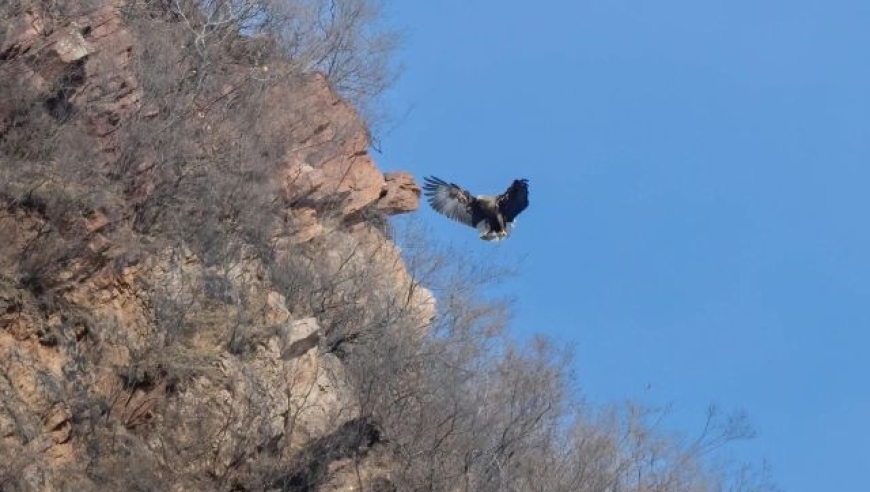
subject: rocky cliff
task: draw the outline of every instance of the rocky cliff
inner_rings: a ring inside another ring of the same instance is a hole
[[[543,339],[518,347],[502,334],[511,305],[480,294],[505,268],[431,245],[424,234],[403,236],[400,255],[389,216],[415,210],[420,190],[407,172],[381,173],[370,155],[367,125],[357,109],[387,81],[380,56],[389,45],[369,23],[375,2],[360,0],[4,0],[0,8],[0,491],[445,491],[771,491],[749,468],[707,467],[709,452],[750,434],[741,416],[710,414],[699,438],[684,440],[661,434],[662,414],[634,405],[615,410],[590,408],[573,396],[566,354]]]
[[[16,2],[8,6],[0,41],[0,160],[3,206],[0,210],[0,465],[0,490],[315,490],[390,490],[389,455],[378,451],[382,436],[357,388],[362,379],[350,373],[354,340],[391,334],[412,340],[434,315],[432,297],[412,280],[387,232],[384,217],[417,209],[419,188],[405,172],[382,173],[370,156],[367,128],[353,107],[332,90],[326,76],[301,71],[284,56],[258,56],[265,48],[263,42],[228,31],[209,48],[201,47],[181,14],[167,3],[102,0],[91,2]],[[400,319],[408,331],[374,332],[387,318]]]

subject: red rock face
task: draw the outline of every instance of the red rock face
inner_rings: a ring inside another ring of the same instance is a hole
[[[419,190],[410,174],[401,172],[385,176],[368,153],[369,139],[367,128],[355,108],[335,93],[324,76],[314,74],[296,77],[299,83],[275,85],[269,89],[270,103],[259,118],[270,123],[265,130],[272,139],[291,139],[299,143],[288,150],[282,175],[275,178],[282,181],[283,195],[288,202],[302,204],[295,212],[306,216],[305,208],[316,208],[320,214],[351,216],[367,208],[374,208],[387,215],[411,212],[418,208]],[[48,95],[61,81],[69,88],[65,100],[87,114],[88,131],[96,146],[104,151],[109,162],[118,157],[114,133],[119,126],[134,115],[147,118],[156,116],[156,109],[143,106],[143,91],[132,67],[139,40],[126,25],[121,14],[121,0],[102,0],[95,9],[79,9],[82,15],[74,15],[60,23],[47,20],[34,8],[12,20],[10,34],[0,49],[5,66],[12,68],[36,90]],[[247,70],[239,67],[239,73],[226,75],[227,80],[245,80]],[[282,73],[282,67],[262,67],[274,75]],[[224,91],[229,95],[237,88],[229,83]],[[0,126],[3,120],[4,108],[0,107]],[[188,117],[208,117],[201,114]]]
[[[284,178],[284,192],[289,201],[300,198],[313,203],[330,202],[331,210],[345,216],[353,215],[368,207],[374,207],[389,215],[411,212],[417,209],[419,204],[419,190],[409,172],[401,172],[384,175],[379,170],[368,152],[369,138],[365,126],[356,110],[332,91],[324,77],[315,74],[306,81],[306,97],[300,105],[302,111],[297,112],[311,115],[307,125],[310,135],[302,140],[304,145],[290,152]],[[277,94],[276,99],[293,98],[292,93]],[[275,115],[275,121],[281,121],[281,115]],[[286,121],[288,127],[294,124]]]
[[[412,211],[418,207],[421,190],[414,180],[412,174],[402,171],[384,174],[385,182],[381,197],[377,204],[378,208],[390,215]]]
[[[115,0],[106,0],[93,9],[71,8],[71,17],[60,20],[50,20],[48,16],[35,8],[12,20],[15,24],[12,34],[0,49],[10,70],[22,74],[36,91],[48,93],[60,86],[64,88],[66,102],[87,111],[95,144],[108,151],[112,150],[111,139],[107,138],[119,123],[138,110],[142,93],[138,83],[130,68],[131,56],[135,39],[125,27],[119,9],[122,2]]]
[[[89,211],[68,227],[84,246],[77,254],[103,260],[86,272],[75,255],[56,268],[59,285],[50,316],[41,311],[39,293],[21,286],[18,271],[24,251],[47,228],[48,219],[27,208],[0,207],[0,362],[0,372],[13,382],[8,388],[0,377],[0,396],[15,415],[0,412],[0,456],[20,455],[35,486],[24,490],[78,490],[75,480],[86,481],[88,461],[85,438],[71,431],[75,402],[64,393],[72,374],[85,393],[106,403],[104,420],[128,431],[159,418],[167,391],[165,380],[141,387],[125,384],[118,375],[137,368],[136,361],[152,345],[166,349],[154,312],[155,289],[173,289],[172,295],[201,300],[206,287],[200,280],[218,271],[229,279],[227,289],[245,293],[250,305],[242,308],[237,300],[216,307],[197,304],[189,310],[199,335],[192,350],[206,358],[218,355],[221,377],[199,377],[176,402],[186,423],[210,422],[220,430],[220,410],[234,416],[233,432],[241,436],[252,428],[267,428],[293,451],[356,415],[355,400],[339,360],[310,347],[320,327],[313,317],[300,346],[300,321],[256,258],[233,265],[209,265],[182,246],[162,244],[142,254],[134,245],[153,238],[133,230],[129,211],[152,196],[156,187],[150,177],[161,149],[148,149],[140,155],[125,148],[121,135],[127,124],[168,118],[159,96],[146,92],[148,79],[135,69],[146,42],[124,19],[121,0],[68,1],[68,5],[89,5],[66,17],[51,19],[36,2],[10,21],[0,48],[0,77],[11,73],[40,100],[59,98],[57,112],[67,105],[79,115],[70,134],[102,160],[93,163],[95,177],[124,158],[132,161],[125,171],[137,177],[132,186],[106,200],[125,212],[112,211],[112,205]],[[353,268],[365,281],[364,294],[335,292],[360,304],[393,296],[418,309],[421,327],[435,314],[433,297],[424,288],[414,288],[399,251],[380,230],[359,219],[372,210],[381,216],[411,212],[418,207],[420,191],[409,172],[382,173],[368,152],[369,134],[358,112],[332,90],[323,75],[295,75],[294,83],[274,84],[263,91],[266,100],[253,128],[209,100],[193,102],[204,110],[168,116],[196,119],[198,136],[180,143],[184,155],[199,158],[221,154],[208,148],[217,133],[227,141],[256,132],[261,142],[288,142],[273,156],[275,177],[265,189],[282,205],[292,228],[276,227],[275,256],[289,257],[310,245],[312,272]],[[237,358],[227,353],[225,342],[202,335],[239,315],[244,308],[259,327],[277,327],[278,334],[265,334],[251,359]],[[218,96],[228,99],[251,74],[251,67],[226,67]],[[256,425],[242,416],[252,396],[270,398]],[[216,469],[234,458],[223,437],[214,441]],[[12,112],[0,96],[0,138]],[[290,72],[288,67],[261,67],[279,78]],[[281,416],[292,414],[299,418],[290,432]],[[184,442],[186,429],[181,427],[177,438]],[[85,373],[76,364],[96,368]],[[88,313],[81,320],[72,313]]]
[[[365,219],[416,211],[421,191],[409,172],[382,173],[369,153],[368,128],[354,107],[335,93],[323,75],[292,75],[293,67],[227,64],[214,74],[215,85],[182,101],[181,110],[166,100],[140,65],[149,42],[160,43],[158,53],[178,41],[147,31],[150,27],[170,29],[162,18],[151,26],[126,22],[122,0],[67,1],[64,6],[79,12],[64,17],[50,16],[39,1],[8,20],[10,28],[0,30],[0,77],[12,75],[44,119],[86,150],[87,160],[58,159],[53,172],[86,163],[85,176],[72,184],[59,177],[53,191],[69,185],[110,196],[59,226],[28,207],[0,207],[0,376],[0,396],[12,414],[0,407],[0,484],[7,469],[26,469],[21,475],[36,485],[21,490],[86,490],[88,459],[86,439],[73,431],[74,423],[90,407],[68,397],[69,377],[106,406],[102,420],[129,431],[159,419],[169,403],[176,406],[181,424],[170,431],[176,441],[195,444],[199,427],[220,429],[232,415],[230,438],[207,444],[216,452],[205,463],[190,463],[191,476],[227,471],[236,457],[228,441],[240,446],[250,429],[265,429],[272,438],[286,440],[288,454],[358,415],[357,400],[339,359],[318,349],[321,321],[295,309],[284,295],[294,291],[273,281],[260,258],[246,256],[233,265],[208,263],[187,248],[131,226],[136,208],[159,192],[166,179],[154,170],[176,157],[202,163],[206,174],[235,160],[212,161],[227,154],[222,144],[246,144],[239,166],[253,154],[259,170],[275,175],[261,187],[271,207],[263,224],[278,264],[303,252],[312,272],[354,271],[358,290],[333,293],[343,306],[352,302],[364,316],[368,307],[393,299],[424,326],[434,315],[434,300],[406,271],[401,254],[379,227],[372,227]],[[160,288],[191,301],[185,316],[194,328],[183,350],[216,366],[167,404],[167,384],[157,367],[140,368],[141,358],[167,349],[156,314]],[[41,290],[23,286],[19,270],[24,250],[51,228],[64,230],[53,237],[64,260],[51,270],[56,304],[41,308]],[[245,314],[263,333],[247,358],[230,355],[224,335],[235,329],[224,324]],[[136,144],[131,128],[159,129],[167,120],[189,118],[182,137],[171,140],[172,149]],[[265,101],[242,119],[228,101],[244,89]],[[18,114],[0,93],[0,139]],[[145,371],[155,384],[139,386],[122,382],[133,371]],[[245,415],[252,398],[262,398],[263,415]],[[217,301],[224,290],[243,294],[244,300]],[[277,83],[247,86],[254,72]],[[161,453],[148,451],[145,438],[141,455],[161,461]],[[39,103],[53,104],[54,119],[45,117]],[[83,247],[65,253],[67,235]],[[2,459],[11,455],[22,457],[11,467]],[[15,161],[12,165],[24,170],[33,163]],[[255,45],[257,40],[240,40],[239,45]],[[77,116],[68,120],[59,117],[65,111]],[[282,416],[294,415],[290,429]],[[202,279],[213,277],[225,280],[211,284]],[[160,162],[163,150],[173,156]],[[359,470],[347,480],[359,481]]]

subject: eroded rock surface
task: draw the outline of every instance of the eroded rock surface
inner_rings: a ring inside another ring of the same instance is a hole
[[[160,192],[154,177],[162,148],[130,153],[126,125],[169,117],[148,94],[135,69],[148,45],[127,22],[129,2],[102,0],[76,4],[65,17],[46,11],[39,2],[23,3],[0,37],[0,67],[15,87],[42,100],[48,116],[77,127],[78,145],[91,151],[93,178],[109,181],[121,170],[137,176],[129,187],[83,215],[68,214],[61,225],[38,205],[9,194],[0,213],[0,398],[0,489],[13,482],[18,490],[91,490],[109,482],[121,490],[132,485],[109,471],[126,470],[141,483],[171,483],[172,490],[195,490],[197,481],[175,483],[157,470],[173,470],[183,477],[206,477],[217,482],[276,476],[275,471],[257,469],[260,455],[291,464],[309,446],[336,438],[346,426],[363,418],[353,383],[342,360],[346,342],[377,325],[375,306],[400,303],[420,327],[435,314],[431,294],[413,283],[394,244],[369,220],[372,213],[387,216],[416,210],[420,191],[408,172],[382,173],[370,156],[367,128],[353,107],[333,92],[323,75],[299,76],[299,84],[269,87],[264,95],[273,101],[259,116],[258,137],[266,141],[292,138],[268,187],[281,213],[264,221],[273,250],[261,257],[242,248],[232,264],[217,263],[179,242],[162,239],[159,230],[144,232],[136,213]],[[244,135],[246,122],[234,122],[231,110],[170,116],[202,119],[202,134]],[[12,101],[0,102],[0,136],[26,121]],[[267,255],[275,265],[294,264],[294,277],[280,281],[263,259]],[[4,154],[0,172],[24,171],[31,163]],[[247,75],[242,70],[225,74],[228,98]],[[385,457],[364,476],[384,482]],[[49,183],[75,194],[90,181]],[[341,472],[329,480],[329,490],[344,490]],[[348,450],[323,465],[341,469]],[[191,140],[189,155],[207,155],[200,146]],[[154,18],[156,28],[178,20]],[[327,285],[325,280],[342,276],[342,285]],[[36,190],[51,198],[49,185]],[[314,300],[324,307],[315,313]]]

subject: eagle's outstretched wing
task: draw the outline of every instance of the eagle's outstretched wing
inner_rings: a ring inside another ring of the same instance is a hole
[[[528,198],[528,180],[524,179],[514,180],[510,187],[502,194],[497,197],[497,202],[499,210],[504,218],[505,222],[513,222],[516,217],[524,210],[528,207],[529,203]]]
[[[453,183],[449,183],[435,177],[425,177],[424,180],[423,190],[431,206],[438,212],[448,217],[457,221],[468,225],[474,227],[473,218],[472,205],[474,198],[468,191]]]

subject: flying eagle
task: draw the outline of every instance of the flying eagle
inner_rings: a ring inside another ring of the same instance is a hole
[[[423,191],[433,209],[452,219],[475,228],[480,232],[480,238],[489,241],[503,239],[507,237],[516,218],[528,205],[528,180],[524,179],[515,180],[505,192],[497,196],[474,196],[468,191],[453,183],[449,183],[435,177],[424,177]]]

